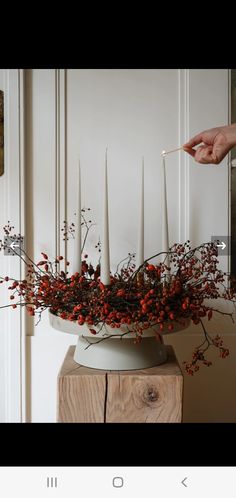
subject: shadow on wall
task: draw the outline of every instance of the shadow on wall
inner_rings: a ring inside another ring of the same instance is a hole
[[[192,325],[185,331],[165,336],[165,343],[171,344],[174,348],[177,359],[184,375],[183,414],[183,423],[197,423],[236,422],[236,398],[235,394],[236,374],[235,364],[236,350],[236,324],[233,324],[230,317],[224,317],[217,315],[209,322],[206,321],[206,326],[209,333],[213,336],[219,333],[222,337],[226,346],[229,347],[230,355],[225,359],[219,358],[218,354],[215,350],[209,351],[208,358],[213,364],[209,367],[203,365],[197,373],[192,377],[184,373],[183,362],[191,359],[191,355],[195,347],[199,345],[202,341],[202,330],[200,325]]]

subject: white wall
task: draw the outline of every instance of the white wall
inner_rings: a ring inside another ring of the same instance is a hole
[[[57,110],[55,95],[55,72],[51,70],[35,70],[26,72],[26,139],[27,143],[26,166],[26,202],[27,220],[26,224],[27,240],[27,250],[37,262],[41,251],[46,252],[50,258],[54,258],[56,252],[56,240],[60,231],[60,226],[55,227],[57,209],[61,199],[57,199],[58,192],[55,180],[58,169],[58,143],[56,134]],[[43,314],[41,323],[35,329],[33,319],[27,319],[27,331],[28,337],[27,342],[28,390],[27,417],[34,422],[52,422],[56,420],[56,380],[58,372],[68,346],[76,341],[72,338],[56,331],[49,326],[47,314]]]
[[[4,235],[3,228],[9,220],[15,228],[16,233],[24,233],[23,216],[22,210],[24,193],[23,182],[23,166],[22,162],[23,150],[20,131],[22,127],[20,111],[23,91],[22,86],[22,71],[17,70],[0,70],[0,87],[4,94],[4,173],[0,178],[0,236],[2,240]],[[24,378],[24,370],[22,361],[24,356],[24,331],[22,327],[23,320],[21,311],[18,307],[14,313],[12,309],[6,308],[0,310],[0,422],[20,422],[23,417],[24,408],[23,404]],[[8,276],[17,279],[21,278],[23,265],[18,257],[5,256],[2,250],[0,256],[0,277]],[[0,287],[0,306],[9,305],[9,297],[10,291],[3,283]]]
[[[228,183],[227,157],[220,166],[210,165],[206,167],[191,160],[189,174],[189,231],[191,240],[195,243],[205,240],[212,235],[223,235],[228,233],[228,194],[229,196]],[[222,125],[227,124],[228,120],[228,76],[226,70],[190,70],[189,91],[189,133],[191,137],[200,130]],[[224,257],[220,264],[227,264],[227,258]]]
[[[161,189],[160,183],[161,151],[174,148],[185,141],[188,136],[210,126],[227,123],[228,117],[228,75],[226,70],[72,70],[56,72],[52,70],[33,70],[27,77],[27,180],[28,218],[27,222],[28,244],[36,260],[42,250],[53,257],[59,244],[60,224],[55,225],[55,220],[62,222],[66,213],[68,220],[73,221],[73,214],[76,207],[76,187],[78,156],[80,156],[82,171],[82,201],[85,207],[90,207],[92,220],[97,223],[91,233],[87,250],[95,262],[98,254],[94,248],[100,234],[101,216],[102,173],[106,146],[108,149],[111,262],[113,269],[120,260],[137,247],[138,209],[141,156],[145,156],[145,256],[150,256],[161,249],[161,213],[160,209]],[[191,238],[194,244],[210,239],[213,234],[228,234],[228,172],[226,159],[220,167],[197,165],[182,152],[167,157],[167,179],[170,243]],[[50,329],[46,314],[35,330],[29,322],[28,327],[28,356],[31,381],[31,421],[36,422],[52,422],[56,420],[56,377],[69,344],[75,343],[75,339]],[[225,388],[236,381],[232,358],[224,361],[216,359],[212,368],[185,382],[184,421],[236,421],[236,405]],[[191,327],[188,331],[168,337],[168,342],[174,344],[179,361],[188,359],[201,332],[197,327]],[[232,326],[227,326],[227,341],[235,352],[235,341],[232,337]],[[72,260],[72,244],[67,244],[68,258]],[[227,266],[227,258],[221,262],[223,267]],[[61,242],[60,252],[66,250]],[[218,377],[222,380],[219,386]]]
[[[95,244],[100,233],[101,211],[102,173],[104,165],[105,150],[108,146],[110,214],[111,263],[114,269],[118,261],[125,257],[129,251],[135,251],[137,246],[140,171],[142,155],[145,159],[145,256],[150,256],[161,248],[160,232],[161,212],[160,214],[161,188],[160,182],[161,162],[160,154],[163,148],[169,149],[178,142],[178,71],[108,70],[68,71],[68,189],[70,193],[68,215],[72,218],[76,193],[76,185],[75,178],[78,153],[81,159],[83,183],[83,204],[91,207],[93,216],[98,225],[91,238]],[[177,157],[170,156],[167,169],[169,202],[171,242],[178,237],[178,210],[174,209],[178,201],[178,176]]]
[[[0,351],[0,422],[4,421],[5,417],[5,408],[3,400],[5,399],[5,382],[6,384],[5,375],[4,363],[5,345],[5,330],[1,330],[2,337]],[[4,77],[3,72],[0,72],[0,89],[2,90],[4,87]],[[1,290],[0,298],[3,299],[3,292],[5,292]],[[0,323],[4,324],[3,323],[3,317]]]

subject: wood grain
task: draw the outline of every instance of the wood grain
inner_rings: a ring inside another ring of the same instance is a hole
[[[74,362],[73,358],[75,347],[71,346],[68,351],[58,377],[58,415],[57,417],[59,422],[104,422],[104,402],[106,390],[106,377],[104,371],[91,369],[81,366]]]
[[[70,346],[58,377],[58,422],[85,422],[122,423],[141,423],[182,422],[182,405],[183,377],[172,347],[168,345],[168,362],[160,366],[142,370],[128,371],[107,371],[92,369],[78,365],[73,359],[75,347]]]

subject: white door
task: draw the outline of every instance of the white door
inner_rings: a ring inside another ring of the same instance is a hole
[[[108,149],[111,264],[113,269],[130,252],[136,251],[137,245],[140,170],[141,158],[145,157],[145,257],[151,256],[161,249],[161,187],[160,183],[161,151],[175,148],[200,130],[228,123],[228,70],[161,70],[34,70],[26,72],[25,99],[26,125],[26,222],[27,248],[36,261],[43,251],[52,256],[65,253],[71,262],[73,255],[73,242],[63,243],[61,230],[64,220],[73,221],[76,208],[76,193],[78,157],[80,157],[82,172],[82,204],[91,208],[91,217],[96,226],[91,230],[86,251],[94,261],[97,257],[96,244],[100,235],[101,211],[102,174],[106,147]],[[228,235],[229,202],[229,180],[227,157],[220,166],[199,166],[184,152],[169,155],[167,162],[167,185],[170,243],[190,239],[193,245],[210,240],[212,235]],[[75,339],[50,329],[46,313],[37,327],[27,319],[28,417],[32,422],[56,422],[56,378],[67,349]],[[232,358],[236,348],[232,328],[225,318],[220,332],[226,332],[226,341],[233,353],[225,362],[215,358],[214,366],[185,381],[184,421],[236,421],[236,405],[227,390],[236,381]],[[168,341],[174,345],[180,363],[189,357],[201,338],[201,329],[194,326],[185,332],[168,337]],[[224,257],[221,262],[222,268],[228,269],[229,259]],[[212,322],[210,330],[222,325]],[[216,379],[220,375],[223,380],[220,385]]]
[[[4,114],[4,171],[0,178],[0,240],[4,235],[2,227],[9,221],[15,228],[15,232],[24,234],[25,230],[24,223],[24,131],[23,72],[19,70],[0,70],[0,88],[3,92]],[[0,422],[19,422],[25,420],[25,342],[24,311],[19,307],[13,312],[12,308],[4,308],[0,310],[0,322],[1,326],[0,335]],[[0,255],[0,277],[8,276],[16,279],[23,278],[24,269],[20,259],[16,256],[6,256],[1,250]],[[0,287],[0,306],[9,305],[10,290],[3,283]]]

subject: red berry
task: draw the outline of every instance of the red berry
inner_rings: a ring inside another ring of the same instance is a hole
[[[151,264],[149,264],[148,266],[147,264],[147,269],[148,271],[152,271],[155,270],[155,266]]]
[[[117,291],[117,296],[120,297],[124,297],[125,295],[125,291],[122,289],[121,289]]]
[[[142,305],[142,312],[145,313],[147,312],[148,308],[146,303]]]

